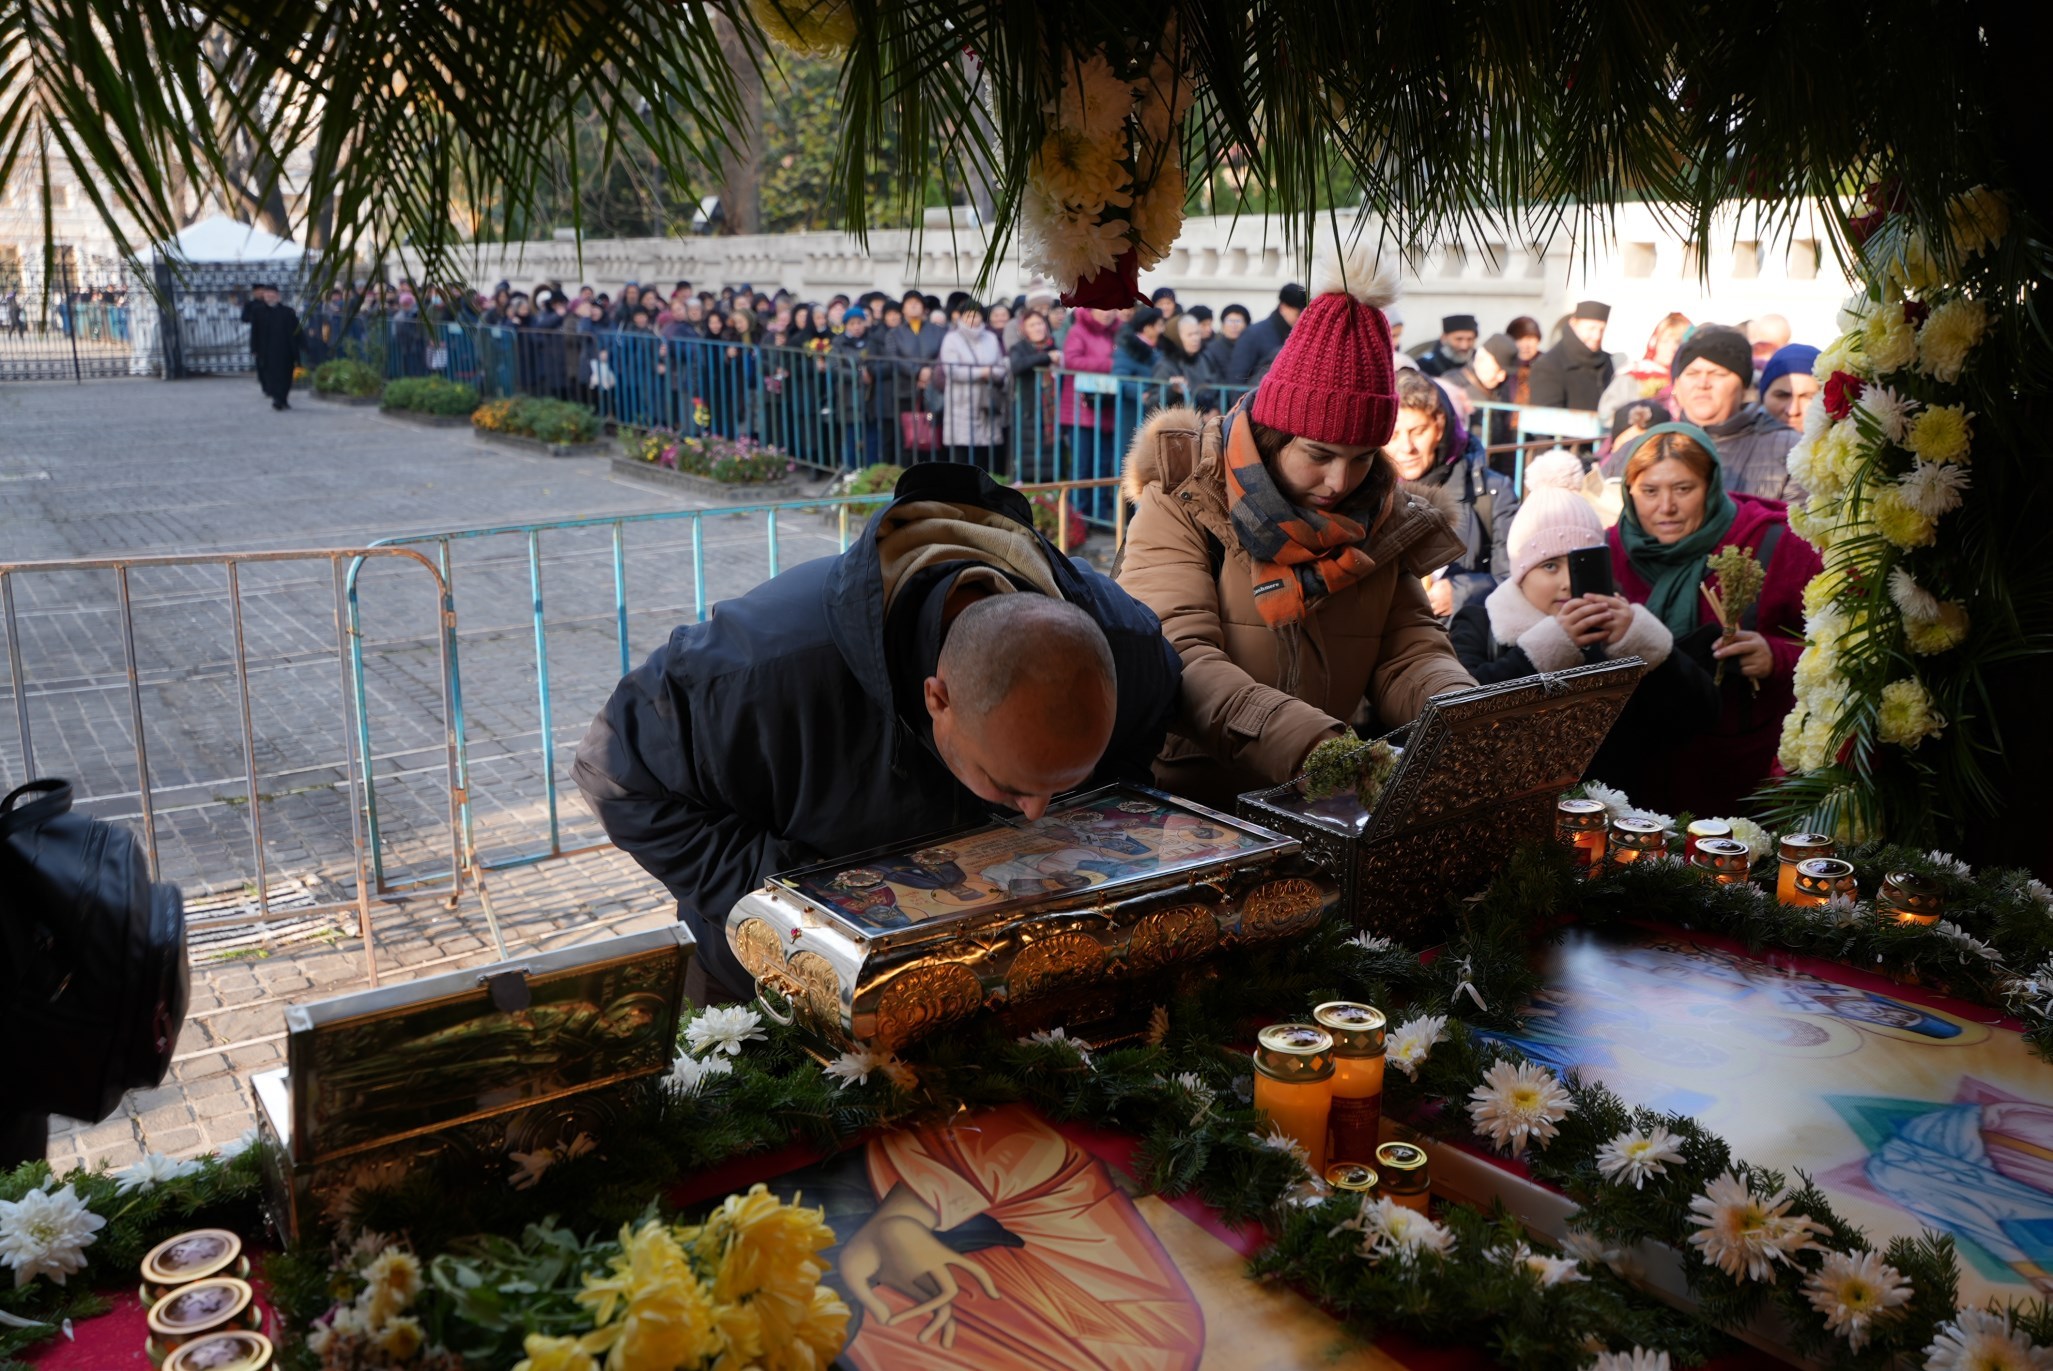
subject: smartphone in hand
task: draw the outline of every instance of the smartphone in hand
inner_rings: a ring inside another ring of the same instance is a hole
[[[1570,579],[1570,593],[1572,598],[1594,595],[1611,596],[1617,594],[1610,549],[1607,544],[1573,550],[1567,554]]]

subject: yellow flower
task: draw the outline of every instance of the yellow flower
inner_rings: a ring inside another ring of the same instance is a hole
[[[1058,129],[1046,136],[1032,173],[1053,199],[1067,206],[1079,206],[1092,216],[1101,213],[1107,204],[1122,206],[1131,205],[1129,173],[1119,158],[1120,148],[1112,142],[1088,138],[1072,129]]]
[[[597,1371],[597,1363],[579,1339],[529,1334],[524,1343],[526,1357],[514,1366],[513,1371]]]
[[[1877,732],[1882,742],[1915,749],[1925,738],[1939,734],[1946,725],[1945,717],[1937,712],[1925,687],[1914,678],[1892,682],[1884,687],[1877,713]]]
[[[1972,417],[1960,406],[1933,406],[1923,410],[1912,423],[1905,437],[1905,444],[1915,456],[1927,462],[1940,463],[1968,460]]]
[[[714,1364],[713,1371],[760,1371],[764,1364],[764,1335],[760,1308],[756,1303],[744,1304],[715,1304],[713,1314],[714,1323],[722,1345],[721,1354]]]
[[[1862,333],[1857,330],[1845,333],[1818,355],[1813,368],[1814,379],[1822,386],[1836,370],[1866,378],[1869,374],[1863,365],[1860,351]]]
[[[1807,584],[1803,593],[1803,605],[1807,618],[1815,618],[1843,591],[1848,588],[1849,579],[1844,569],[1827,568],[1816,575]]]
[[[1936,307],[1919,332],[1919,350],[1918,369],[1937,380],[1950,383],[1958,380],[1969,353],[1980,340],[1986,329],[1986,307],[1978,300],[1954,299]]]
[[[1884,538],[1894,545],[1905,550],[1932,544],[1935,539],[1935,521],[1908,504],[1897,486],[1885,486],[1877,492],[1870,506],[1874,522]]]
[[[1862,353],[1878,375],[1884,375],[1909,365],[1917,356],[1916,330],[1906,318],[1902,304],[1893,302],[1881,306],[1868,316],[1862,327]]]
[[[419,1260],[413,1253],[400,1248],[388,1248],[377,1256],[365,1269],[364,1276],[371,1287],[390,1289],[403,1305],[411,1302],[421,1289],[422,1269]]]
[[[417,1319],[408,1316],[390,1319],[378,1335],[377,1344],[380,1350],[397,1362],[411,1360],[421,1349],[423,1338],[421,1327]]]
[[[1935,655],[1956,648],[1967,636],[1971,620],[1961,602],[1947,601],[1940,603],[1938,617],[1930,619],[1905,618],[1904,626],[1907,643],[1913,652],[1922,655]]]
[[[624,1226],[621,1237],[623,1253],[612,1261],[610,1276],[585,1275],[585,1290],[576,1298],[595,1312],[596,1334],[585,1343],[592,1350],[606,1352],[606,1371],[669,1371],[698,1364],[719,1349],[709,1301],[696,1273],[675,1238],[662,1224],[652,1220],[637,1233]]]
[[[2009,212],[2005,197],[1985,186],[1979,186],[1953,199],[1948,210],[1949,229],[1953,242],[1963,257],[1973,257],[1998,243],[2008,234]]]
[[[766,33],[781,44],[802,55],[826,56],[848,49],[856,35],[855,15],[848,0],[750,0],[750,7]]]
[[[832,1363],[846,1339],[850,1310],[837,1292],[826,1286],[816,1286],[813,1292],[810,1308],[799,1324],[793,1342],[784,1350],[782,1361],[765,1363],[769,1371],[822,1371]]]

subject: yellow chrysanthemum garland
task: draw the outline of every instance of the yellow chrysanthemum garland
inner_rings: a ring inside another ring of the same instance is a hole
[[[1989,332],[1986,307],[1944,284],[1934,253],[1924,238],[1910,233],[1880,272],[1878,285],[1841,314],[1842,335],[1819,356],[1814,373],[1822,389],[1808,412],[1804,438],[1790,453],[1788,469],[1810,498],[1790,511],[1790,528],[1819,549],[1826,570],[1805,593],[1806,645],[1795,674],[1796,704],[1784,722],[1779,758],[1792,774],[1833,767],[1865,721],[1876,743],[1910,750],[1943,733],[1949,723],[1908,658],[1953,652],[1972,630],[1966,606],[1926,588],[1948,581],[1942,526],[1971,488],[1974,418],[1962,400],[1961,377]],[[2008,231],[2009,216],[2001,197],[1980,187],[1953,202],[1954,247],[1962,261],[1992,249]],[[1884,673],[1871,669],[1877,659],[1896,664]],[[1923,300],[1903,298],[1905,288],[1924,294]]]

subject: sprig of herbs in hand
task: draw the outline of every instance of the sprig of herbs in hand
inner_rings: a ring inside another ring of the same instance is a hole
[[[1735,641],[1742,618],[1758,602],[1764,583],[1764,572],[1751,547],[1730,546],[1710,556],[1706,561],[1707,575],[1700,589],[1722,629],[1721,645],[1728,645]],[[1726,663],[1721,658],[1714,671],[1714,683],[1721,685]],[[1758,693],[1759,683],[1755,680],[1754,688]],[[1717,582],[1716,588],[1711,584],[1714,576]]]

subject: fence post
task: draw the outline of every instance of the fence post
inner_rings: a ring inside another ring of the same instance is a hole
[[[177,285],[171,262],[159,260],[153,266],[153,279],[156,290],[155,306],[158,313],[158,336],[163,378],[167,380],[184,379],[187,375],[184,359],[182,334],[176,305]]]

